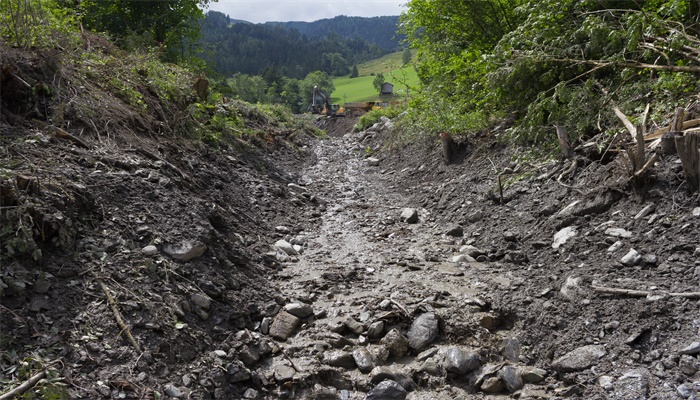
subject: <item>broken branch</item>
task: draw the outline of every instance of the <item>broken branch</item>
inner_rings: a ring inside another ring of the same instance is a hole
[[[46,369],[36,374],[20,385],[4,394],[0,396],[0,400],[9,400],[15,398],[15,397],[24,393],[28,390],[35,386],[40,380],[45,378],[47,374]]]
[[[631,123],[627,116],[617,107],[615,106],[613,109],[616,115],[621,121],[628,131],[632,137],[633,141],[637,142],[636,141],[636,130],[635,126]]]
[[[630,289],[615,288],[598,286],[593,286],[593,290],[597,293],[604,294],[616,295],[634,297],[646,297],[652,294],[666,294],[671,297],[681,297],[691,299],[700,299],[700,292],[669,292],[671,293],[646,291]]]
[[[133,336],[130,330],[122,318],[116,303],[114,299],[106,285],[97,276],[93,271],[93,276],[101,288],[107,299],[116,321],[119,326],[125,334],[127,338],[133,347],[139,352],[141,352],[140,347]]]

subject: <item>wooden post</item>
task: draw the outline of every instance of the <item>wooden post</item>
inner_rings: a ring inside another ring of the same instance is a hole
[[[687,182],[691,193],[698,191],[700,187],[700,132],[686,132],[684,136],[679,136],[675,138],[675,142],[678,155],[681,161],[686,181]]]

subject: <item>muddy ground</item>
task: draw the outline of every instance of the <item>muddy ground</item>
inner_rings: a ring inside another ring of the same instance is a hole
[[[597,146],[580,145],[574,161],[539,161],[485,133],[462,144],[450,165],[443,162],[438,137],[405,146],[397,143],[394,123],[385,121],[365,132],[351,133],[354,118],[319,119],[318,124],[329,133],[325,140],[266,127],[232,144],[214,148],[173,136],[123,132],[112,137],[82,136],[84,146],[56,136],[50,129],[3,117],[0,203],[4,224],[17,230],[4,241],[0,288],[0,392],[4,393],[46,369],[48,377],[27,393],[30,398],[105,398],[280,399],[477,399],[488,398],[659,399],[700,398],[699,224],[698,196],[688,194],[678,157],[665,155],[640,193],[632,190],[623,153],[596,153]]]

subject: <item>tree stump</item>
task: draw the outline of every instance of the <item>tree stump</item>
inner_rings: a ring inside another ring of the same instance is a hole
[[[676,150],[681,161],[686,181],[687,182],[691,193],[697,192],[700,187],[700,132],[686,132],[684,136],[677,137],[675,138]]]

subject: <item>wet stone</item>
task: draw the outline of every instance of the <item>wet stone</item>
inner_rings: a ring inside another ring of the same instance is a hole
[[[679,351],[680,354],[693,355],[695,355],[700,354],[700,342],[693,342],[688,346]]]
[[[349,317],[343,321],[344,325],[344,326],[348,328],[349,330],[358,335],[363,333],[364,331],[364,325],[357,321],[351,317]]]
[[[324,353],[323,363],[330,366],[334,367],[338,367],[348,369],[355,369],[356,365],[353,354],[343,351],[337,350]]]
[[[293,303],[287,304],[284,308],[286,312],[300,318],[305,318],[309,317],[313,314],[313,310],[310,305],[303,303],[297,302]]]
[[[380,346],[373,346],[370,351],[372,354],[373,360],[377,363],[383,363],[387,362],[390,356],[390,354],[389,350],[386,346],[382,345],[378,345]]]
[[[505,387],[502,381],[496,377],[489,377],[484,380],[480,387],[481,391],[488,393],[498,393],[504,391]]]
[[[385,380],[381,382],[371,390],[369,391],[365,400],[402,400],[406,399],[407,393],[405,389],[398,383],[392,380]]]
[[[532,367],[525,367],[521,372],[522,379],[526,383],[531,383],[536,384],[541,382],[545,379],[547,375],[547,371],[543,369]]]
[[[205,310],[209,310],[211,305],[211,301],[207,296],[197,293],[190,295],[190,299],[192,303],[196,306],[201,308]]]
[[[380,338],[384,330],[385,325],[384,321],[376,321],[371,324],[370,325],[367,331],[367,336],[372,339]]]
[[[453,225],[449,227],[448,228],[445,233],[447,236],[458,237],[462,237],[464,233],[463,227],[459,225]]]
[[[508,365],[505,365],[498,373],[498,378],[502,380],[506,389],[511,393],[513,393],[521,389],[524,385],[523,380],[516,367]]]
[[[502,341],[502,349],[501,353],[508,361],[517,362],[519,361],[520,353],[520,344],[518,340],[514,338],[507,338]]]
[[[380,343],[384,345],[388,348],[391,357],[398,358],[403,357],[407,353],[408,349],[408,342],[406,338],[397,329],[393,329],[387,333]]]
[[[203,255],[207,249],[206,245],[198,241],[188,241],[177,244],[165,244],[162,249],[165,254],[175,260],[183,262],[188,262]]]
[[[294,246],[285,240],[277,240],[279,241],[275,242],[275,247],[282,251],[286,254],[290,256],[294,256],[299,255],[298,251],[294,248]]]
[[[269,335],[274,338],[280,340],[285,340],[293,335],[301,323],[300,319],[284,311],[280,311],[274,319],[270,327],[269,331]]]
[[[393,381],[395,377],[394,371],[390,368],[385,366],[378,366],[373,369],[370,373],[370,379],[371,383],[376,384],[380,382],[388,379]]]
[[[286,382],[292,380],[296,372],[294,368],[286,365],[276,365],[274,368],[274,376],[276,381],[281,382]]]
[[[178,398],[182,398],[184,395],[182,391],[175,386],[171,384],[169,384],[164,387],[164,394],[171,397]]]
[[[433,360],[428,360],[423,363],[419,369],[420,372],[424,372],[430,375],[437,376],[439,376],[441,373],[440,365],[435,361]]]
[[[411,348],[412,349],[417,352],[423,351],[426,347],[434,341],[438,334],[439,330],[439,325],[437,316],[433,313],[424,313],[415,319],[407,334],[408,338],[408,343]]]
[[[480,358],[478,354],[471,352],[466,352],[458,348],[449,348],[446,354],[444,367],[447,371],[462,375],[480,368]]]
[[[365,348],[356,348],[352,354],[354,361],[360,371],[364,373],[368,373],[372,371],[375,367],[370,351]]]
[[[552,368],[559,372],[567,372],[584,370],[596,364],[600,358],[606,355],[606,351],[603,345],[588,345],[576,349],[566,354],[552,362]]]

